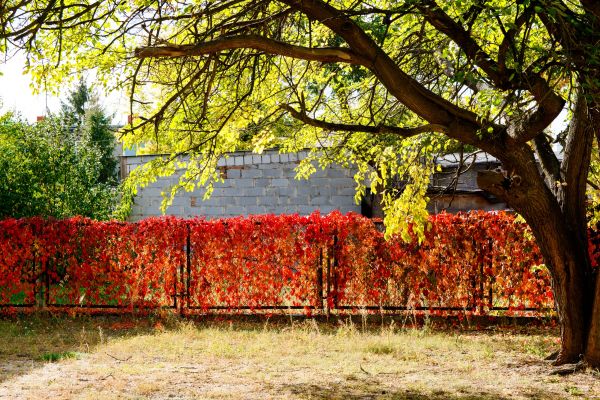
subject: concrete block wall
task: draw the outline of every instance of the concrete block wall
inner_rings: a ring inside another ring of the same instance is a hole
[[[282,154],[275,150],[271,150],[259,155],[248,152],[235,152],[220,160],[218,164],[224,181],[216,183],[211,197],[203,202],[204,189],[198,188],[192,192],[180,192],[165,213],[181,217],[205,216],[209,218],[216,218],[257,214],[293,214],[307,215],[318,209],[324,214],[337,210],[343,213],[352,211],[359,213],[362,208],[354,202],[355,184],[353,179],[354,171],[334,164],[322,171],[319,167],[309,180],[295,180],[295,170],[300,160],[306,157],[306,152]],[[162,215],[160,208],[162,200],[161,192],[168,192],[170,186],[178,181],[179,173],[171,177],[161,178],[137,193],[130,220],[138,220],[146,217]],[[132,170],[156,157],[154,156],[129,156],[122,159],[123,176],[128,175]]]

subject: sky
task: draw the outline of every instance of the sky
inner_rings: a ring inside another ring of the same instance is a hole
[[[65,99],[70,88],[68,87],[57,97],[50,95],[47,96],[43,93],[34,96],[30,86],[31,80],[29,76],[23,74],[23,70],[25,63],[25,56],[18,54],[4,63],[0,62],[0,103],[0,114],[10,111],[15,111],[20,113],[24,118],[30,122],[34,122],[38,116],[42,116],[47,115],[47,108],[52,112],[58,112],[60,109],[60,101]],[[113,119],[113,123],[118,124],[124,124],[127,120],[127,108],[128,101],[125,96],[118,93],[112,93],[107,95],[100,92],[100,103],[109,115],[114,114]]]

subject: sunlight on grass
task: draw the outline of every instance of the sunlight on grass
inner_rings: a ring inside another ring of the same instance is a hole
[[[550,377],[543,358],[557,347],[556,331],[549,329],[490,329],[485,332],[455,328],[408,328],[393,320],[373,325],[340,319],[333,323],[318,323],[313,320],[262,321],[182,320],[168,316],[160,319],[150,318],[129,320],[114,318],[26,318],[0,321],[0,365],[4,365],[6,378],[0,378],[0,397],[5,392],[11,397],[25,394],[35,396],[38,390],[47,390],[54,395],[69,398],[65,387],[75,387],[79,397],[86,398],[97,392],[104,397],[143,398],[173,396],[179,398],[263,398],[264,393],[273,398],[396,398],[400,399],[451,398],[572,398],[594,394],[596,377],[590,373],[583,376],[584,380]],[[57,369],[47,369],[49,360]]]

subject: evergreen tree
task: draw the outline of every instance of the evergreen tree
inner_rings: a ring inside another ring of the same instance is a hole
[[[101,171],[98,177],[98,182],[116,186],[117,182],[117,168],[118,162],[114,154],[114,150],[117,143],[113,132],[110,125],[110,118],[99,104],[97,97],[82,78],[75,88],[69,92],[66,102],[62,102],[61,117],[74,133],[82,140],[88,140],[92,145],[96,147],[100,155],[101,165]]]

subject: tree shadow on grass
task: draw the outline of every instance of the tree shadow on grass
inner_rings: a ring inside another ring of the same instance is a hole
[[[508,397],[498,392],[485,391],[477,390],[475,383],[472,389],[462,389],[457,392],[451,392],[443,390],[434,390],[430,392],[425,392],[412,389],[401,389],[391,390],[379,387],[375,384],[366,384],[358,385],[345,383],[341,384],[333,384],[323,385],[313,384],[309,385],[303,384],[287,384],[279,388],[282,391],[289,393],[295,398],[305,399],[358,400],[449,400],[457,399],[466,400],[506,400],[515,398],[513,397]],[[531,389],[522,395],[532,399],[557,399],[555,392],[545,391]]]
[[[98,316],[92,317],[82,316],[74,318],[41,314],[20,316],[9,318],[0,318],[0,384],[27,374],[48,364],[71,358],[78,358],[81,353],[88,352],[102,341],[108,338],[145,334],[152,331],[150,319],[133,319],[129,316]]]

